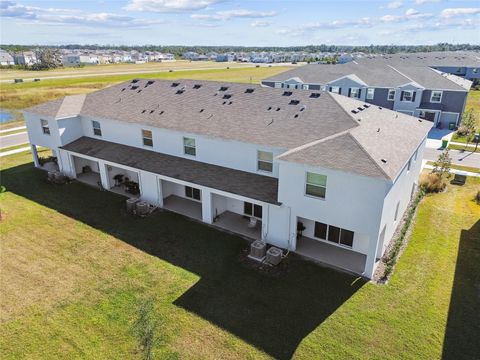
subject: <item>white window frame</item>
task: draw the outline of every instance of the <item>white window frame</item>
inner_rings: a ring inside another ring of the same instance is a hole
[[[192,156],[195,157],[196,155],[196,142],[195,138],[185,137],[183,137],[183,143],[184,155]],[[186,140],[193,140],[193,147],[192,145],[188,145],[186,144]],[[188,149],[193,149],[193,154],[188,153],[187,150]]]
[[[92,121],[92,128],[94,136],[96,136],[101,137],[102,135],[101,125],[99,121],[93,120]],[[99,126],[96,126],[97,125]]]
[[[404,95],[402,100],[400,101],[405,102],[413,102],[413,95],[414,91],[412,90],[403,90]],[[410,99],[408,100],[406,99],[406,95],[408,92]]]
[[[366,97],[367,100],[373,100],[374,98],[375,92],[375,88],[367,88]]]
[[[394,89],[389,89],[388,91],[387,100],[390,101],[394,101],[395,99],[396,94],[396,90]]]
[[[201,189],[186,185],[184,185],[185,198],[189,199],[193,201],[200,202],[202,201],[202,193]],[[194,197],[194,192],[196,189],[199,193],[199,197],[198,199]],[[192,196],[188,196],[187,191],[187,189],[191,189]]]
[[[282,83],[280,82],[275,82],[274,87],[277,88],[282,88]]]
[[[441,103],[443,95],[443,91],[436,90],[432,90],[431,95],[430,102],[433,103]],[[435,98],[433,97],[437,97],[433,95],[436,94],[434,93],[440,94],[438,101],[433,99]]]
[[[302,87],[303,90],[308,90],[309,89],[309,85],[307,84],[303,84]]]
[[[308,171],[306,172],[305,173],[305,196],[310,197],[317,199],[325,200],[326,199],[327,181],[327,176],[325,175],[313,172]],[[325,186],[320,185],[311,183],[308,182],[308,174],[318,175],[326,177],[325,178]],[[307,188],[308,190],[308,186],[313,186],[319,188],[323,188],[324,190],[324,196],[318,196],[313,194],[309,194]]]
[[[141,129],[142,139],[142,145],[144,146],[153,147],[153,131],[146,129]],[[150,133],[150,137],[145,135],[145,132],[149,132]],[[151,142],[151,144],[146,143],[146,140]]]
[[[353,98],[357,98],[358,100],[359,96],[360,88],[356,87],[351,87],[350,90],[350,95],[349,97]]]
[[[326,91],[327,90],[327,86],[323,85],[320,87],[321,91]]]
[[[49,124],[48,120],[44,119],[40,119],[41,126],[43,134],[47,135],[51,135],[50,128],[49,129]]]
[[[257,150],[257,171],[268,173],[272,173],[273,171],[273,152],[269,151],[259,150]],[[262,159],[260,157],[261,152],[262,153],[267,154],[271,154],[272,159],[271,161]],[[271,170],[267,170],[263,169],[260,167],[260,163],[270,164],[271,168]]]
[[[339,86],[331,86],[331,91],[329,92],[339,94],[340,88]]]

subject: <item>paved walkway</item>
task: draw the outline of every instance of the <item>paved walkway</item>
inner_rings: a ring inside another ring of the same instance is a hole
[[[473,153],[470,151],[450,150],[449,152],[452,159],[452,164],[467,166],[472,167],[480,168],[480,153]],[[424,160],[436,161],[443,150],[439,149],[426,148],[424,154]]]
[[[25,147],[24,147],[13,150],[8,151],[4,152],[0,152],[0,157],[2,157],[15,154],[18,153],[26,151],[30,151],[31,149],[31,147],[29,146]]]
[[[19,126],[21,127],[10,128],[2,130],[0,130],[0,134],[6,133],[19,130],[24,129],[26,129],[26,126]]]
[[[29,140],[27,132],[23,132],[21,133],[17,133],[9,135],[6,135],[0,136],[0,148],[3,148],[25,144],[29,143]]]

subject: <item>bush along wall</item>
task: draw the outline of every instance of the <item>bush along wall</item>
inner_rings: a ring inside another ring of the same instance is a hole
[[[420,202],[425,195],[425,191],[420,188],[417,193],[415,197],[411,202],[404,219],[402,227],[397,237],[393,240],[393,244],[390,249],[388,255],[384,261],[384,270],[383,274],[380,278],[380,282],[386,282],[391,274],[397,261],[405,241],[406,241],[407,234],[412,224],[417,209]]]

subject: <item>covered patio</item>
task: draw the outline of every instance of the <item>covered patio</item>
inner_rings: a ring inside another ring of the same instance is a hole
[[[242,215],[229,211],[225,211],[214,219],[213,225],[226,230],[239,234],[254,240],[259,240],[262,238],[261,233],[262,223],[259,219],[254,227],[249,227],[250,219],[248,216]]]
[[[296,252],[295,252],[303,256],[330,266],[358,274],[362,274],[364,272],[366,259],[366,255],[338,246],[333,245],[317,240],[303,236],[297,240]]]
[[[72,160],[77,180],[92,186],[97,186],[101,185],[100,168],[99,163],[96,161],[81,157],[77,156],[72,156]]]
[[[172,194],[163,199],[163,208],[176,213],[198,220],[202,220],[202,206],[201,202],[195,201]]]

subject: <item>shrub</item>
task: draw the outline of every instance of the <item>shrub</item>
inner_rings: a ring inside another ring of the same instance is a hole
[[[476,195],[476,199],[477,203],[480,203],[480,190],[478,190]]]
[[[427,174],[422,174],[421,178],[420,179],[420,186],[425,192],[430,193],[436,193],[440,192],[444,190],[446,186],[446,183],[438,173],[429,173]]]
[[[457,135],[461,137],[467,136],[469,134],[469,130],[465,127],[464,126],[460,126],[457,131]]]

